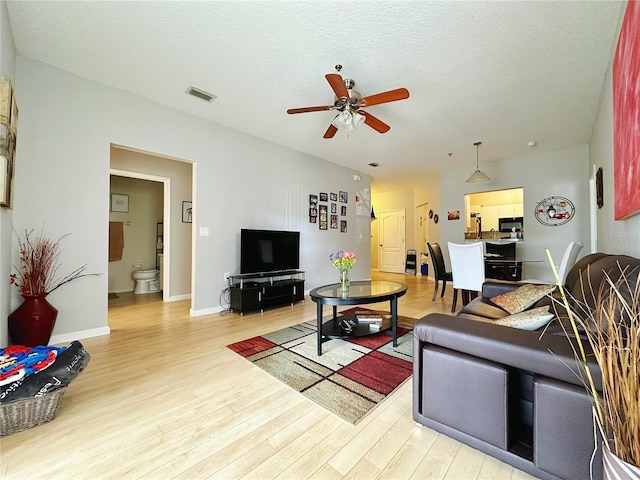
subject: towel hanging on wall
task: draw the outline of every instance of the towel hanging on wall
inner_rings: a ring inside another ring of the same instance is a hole
[[[109,261],[117,261],[122,260],[122,255],[124,244],[123,222],[109,222]]]

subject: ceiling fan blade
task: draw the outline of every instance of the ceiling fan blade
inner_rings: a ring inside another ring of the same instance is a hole
[[[370,114],[361,110],[358,110],[358,113],[362,114],[365,118],[364,123],[380,133],[385,133],[390,130],[390,126],[386,124],[377,118]]]
[[[294,114],[311,112],[320,111],[325,111],[333,109],[335,107],[332,105],[330,106],[322,106],[308,107],[300,108],[288,109],[287,112],[289,114]]]
[[[361,103],[362,107],[367,107],[378,104],[401,100],[409,98],[409,91],[405,88],[400,88],[393,90],[373,95],[362,98]]]
[[[323,136],[323,138],[327,139],[331,138],[335,135],[338,130],[332,123],[329,127]]]
[[[349,99],[349,94],[347,88],[344,82],[342,77],[338,74],[326,74],[325,77],[329,83],[337,98],[344,98]]]

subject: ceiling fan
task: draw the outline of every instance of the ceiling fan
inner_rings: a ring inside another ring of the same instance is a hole
[[[409,97],[409,92],[405,87],[365,97],[361,97],[360,93],[353,89],[355,81],[348,78],[343,79],[338,72],[324,75],[335,94],[334,105],[288,109],[287,114],[294,114],[330,110],[335,110],[339,111],[322,138],[332,138],[341,127],[345,129],[348,134],[363,123],[369,126],[381,134],[388,132],[391,127],[367,112],[360,109],[362,108],[384,103],[406,99]],[[341,71],[342,65],[335,65],[336,72]]]

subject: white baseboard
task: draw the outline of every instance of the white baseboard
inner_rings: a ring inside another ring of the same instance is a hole
[[[209,308],[196,310],[190,309],[190,316],[195,317],[196,317],[213,314],[218,313],[224,310],[226,310],[221,306],[216,306],[218,307],[213,307]]]
[[[110,334],[110,326],[106,326],[92,329],[73,332],[61,334],[53,335],[52,336],[49,343],[52,344],[65,344],[75,340],[78,340]]]
[[[191,299],[191,294],[184,294],[180,295],[170,296],[167,301],[167,302],[171,302],[183,300]]]

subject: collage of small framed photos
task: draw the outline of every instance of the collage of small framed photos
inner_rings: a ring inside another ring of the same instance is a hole
[[[309,223],[317,223],[320,230],[339,229],[343,233],[347,233],[347,212],[348,192],[341,191],[338,193],[330,193],[320,192],[318,195],[314,194],[309,194]]]

